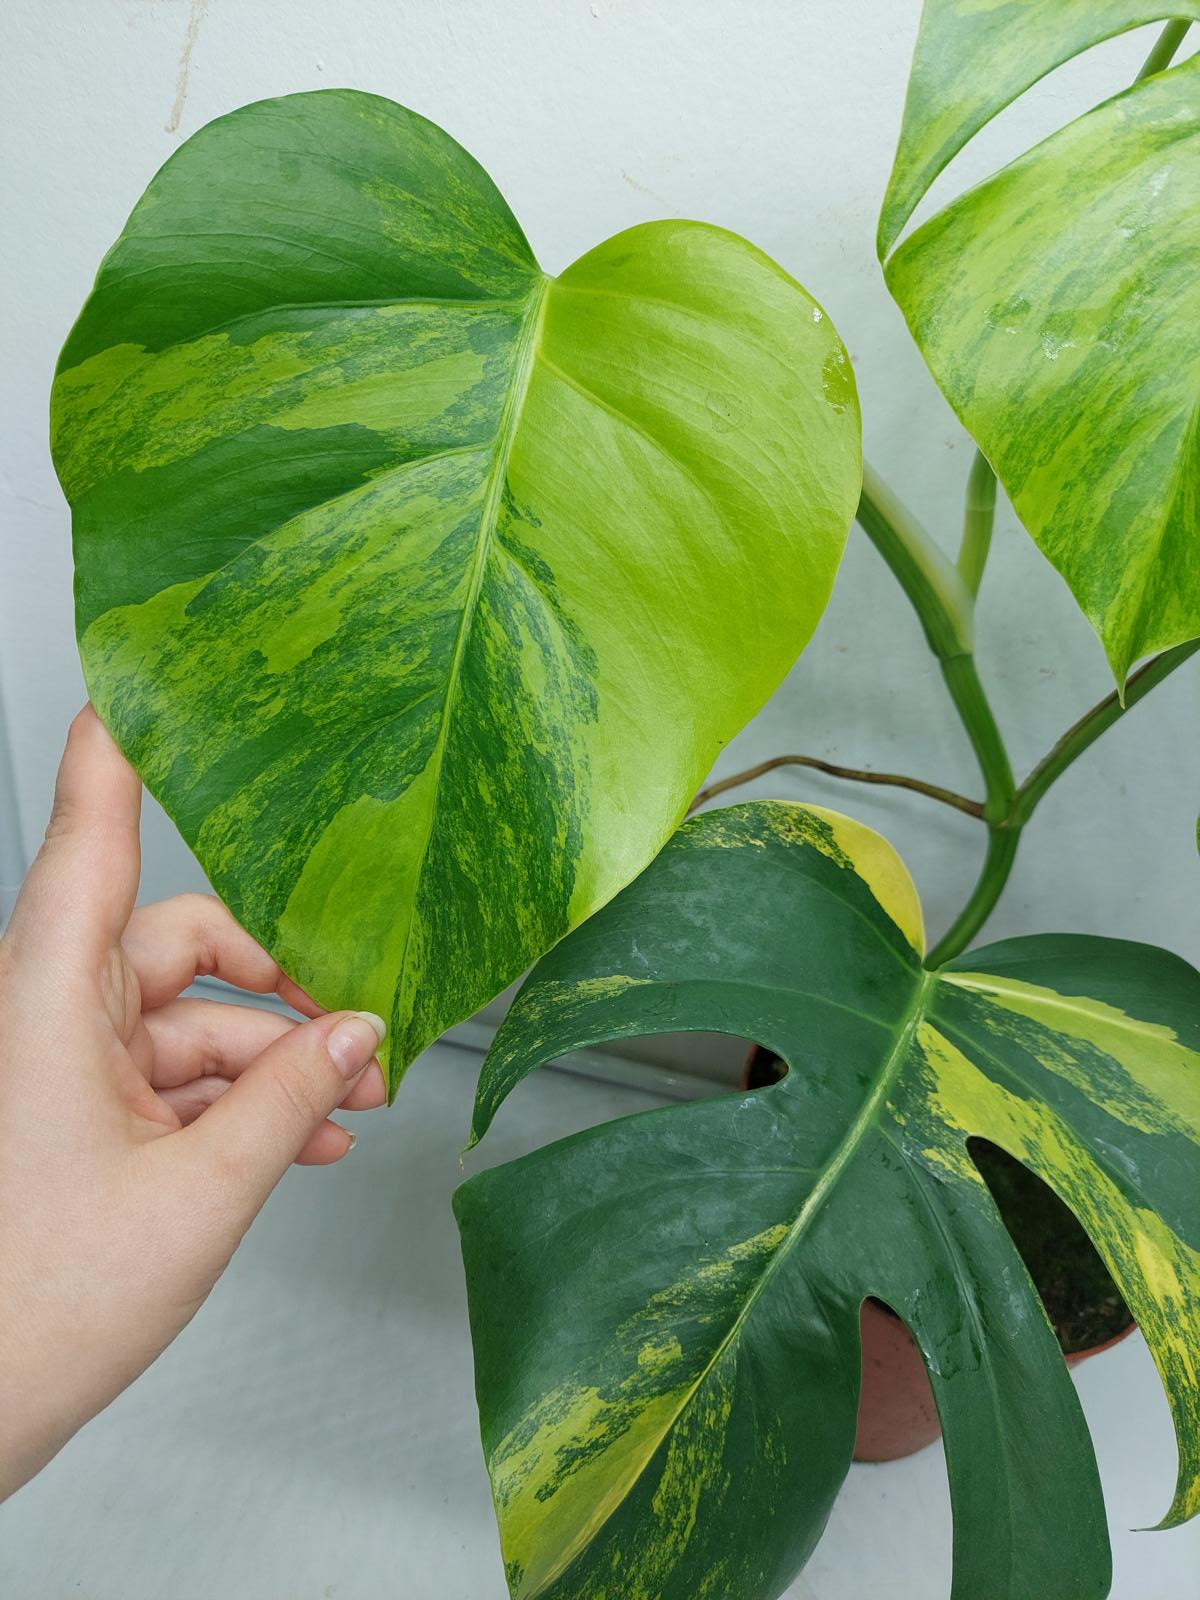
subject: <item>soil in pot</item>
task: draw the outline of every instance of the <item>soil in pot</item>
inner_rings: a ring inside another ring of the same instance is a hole
[[[1004,1151],[983,1140],[972,1139],[968,1146],[1040,1295],[1064,1353],[1069,1356],[1091,1351],[1130,1329],[1133,1318],[1105,1264],[1074,1214],[1044,1183]]]

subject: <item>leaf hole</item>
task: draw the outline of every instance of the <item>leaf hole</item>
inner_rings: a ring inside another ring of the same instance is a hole
[[[1076,1354],[1107,1342],[1130,1328],[1133,1318],[1102,1258],[1072,1211],[1046,1183],[1003,1149],[979,1137],[968,1139],[968,1149],[1038,1292],[1065,1354]]]

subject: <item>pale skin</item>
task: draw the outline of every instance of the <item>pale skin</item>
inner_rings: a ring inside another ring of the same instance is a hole
[[[272,1189],[291,1164],[330,1165],[348,1154],[354,1140],[329,1114],[379,1107],[386,1097],[377,1052],[384,1024],[367,1013],[321,1011],[213,898],[192,894],[137,909],[141,784],[90,707],[72,724],[58,779],[53,816],[0,946],[0,1499],[17,1489],[160,1354],[199,1309]],[[299,1023],[269,1010],[178,996],[200,974],[215,975],[244,990],[277,995],[308,1020]]]

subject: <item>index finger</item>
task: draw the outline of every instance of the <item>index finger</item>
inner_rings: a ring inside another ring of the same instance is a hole
[[[186,894],[136,909],[131,916],[122,941],[127,956],[139,980],[144,1010],[157,1007],[175,998],[199,976],[211,976],[247,991],[275,995],[307,1018],[323,1015],[323,1010],[289,978],[267,952],[238,923],[224,905],[212,895]]]

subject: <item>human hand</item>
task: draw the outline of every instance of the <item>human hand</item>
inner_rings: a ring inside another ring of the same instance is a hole
[[[293,1161],[314,1165],[336,1162],[353,1146],[350,1134],[326,1118],[337,1106],[354,1112],[383,1104],[386,1089],[375,1054],[385,1025],[367,1013],[322,1013],[213,898],[193,894],[134,910],[140,870],[140,781],[89,706],[73,722],[59,774],[53,817],[0,945],[0,1499],[37,1472],[81,1425],[107,1404],[163,1350],[199,1308],[274,1185]],[[245,990],[276,994],[311,1020],[299,1024],[273,1011],[177,997],[200,974],[215,975]]]

